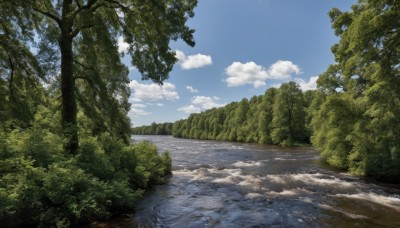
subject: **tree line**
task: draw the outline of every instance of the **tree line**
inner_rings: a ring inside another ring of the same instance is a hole
[[[337,62],[329,66],[327,70],[319,76],[317,90],[302,93],[294,82],[283,84],[279,89],[269,88],[264,95],[231,103],[221,108],[211,109],[199,114],[191,114],[188,119],[176,121],[172,127],[172,134],[176,137],[280,144],[285,146],[311,142],[321,153],[323,159],[329,164],[362,176],[369,176],[379,179],[399,182],[400,178],[400,18],[400,1],[386,0],[361,0],[347,13],[335,8],[329,12],[333,28],[340,41],[331,48]]]
[[[132,134],[141,135],[172,135],[172,133],[173,123],[160,123],[158,124],[154,122],[152,124],[148,126],[136,127],[132,129]]]
[[[158,134],[160,130],[169,127],[164,132],[168,132],[176,137],[197,139],[220,140],[236,141],[241,142],[293,145],[300,143],[309,143],[310,131],[306,121],[308,114],[307,110],[317,91],[308,91],[304,94],[295,82],[290,82],[282,85],[279,89],[273,88],[268,89],[263,96],[254,96],[249,100],[245,98],[238,102],[233,102],[223,107],[211,109],[201,113],[191,114],[188,119],[176,121],[174,124],[159,124],[153,123],[153,125],[134,128],[133,132],[137,134]]]

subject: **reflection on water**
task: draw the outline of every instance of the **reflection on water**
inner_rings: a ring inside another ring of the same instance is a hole
[[[145,195],[138,205],[137,212],[133,216],[134,223],[141,227],[400,227],[400,190],[396,187],[385,187],[363,181],[355,177],[324,168],[318,164],[318,154],[311,148],[284,148],[272,146],[225,142],[190,140],[180,139],[164,136],[135,136],[135,140],[149,140],[156,144],[160,150],[168,150],[173,160],[173,174],[166,185],[159,186]]]

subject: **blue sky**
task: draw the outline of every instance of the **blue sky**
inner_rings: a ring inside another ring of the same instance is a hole
[[[355,0],[236,0],[199,0],[198,6],[195,11],[196,15],[188,23],[190,27],[196,30],[194,35],[196,43],[194,48],[188,46],[180,41],[171,43],[171,48],[177,52],[177,56],[180,60],[175,66],[168,79],[162,87],[142,80],[139,72],[130,66],[130,85],[132,93],[130,100],[132,105],[129,115],[132,121],[133,126],[149,125],[153,122],[171,122],[188,117],[190,113],[203,111],[209,108],[221,106],[228,103],[257,95],[261,95],[271,86],[277,87],[281,84],[292,80],[297,81],[303,90],[314,88],[317,76],[325,71],[329,64],[334,63],[334,58],[330,50],[331,46],[339,40],[334,35],[328,15],[329,10],[334,7],[348,11]],[[122,60],[129,66],[130,59],[126,57]],[[125,46],[120,43],[121,51]]]

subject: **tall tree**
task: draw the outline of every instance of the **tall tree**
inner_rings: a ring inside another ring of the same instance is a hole
[[[274,129],[271,134],[273,142],[286,145],[292,145],[296,142],[302,142],[306,139],[305,130],[305,112],[303,104],[303,96],[302,92],[299,87],[295,82],[289,82],[282,85],[278,90],[274,104],[273,109],[273,117],[272,124]]]
[[[260,113],[258,118],[259,124],[258,122],[259,138],[259,143],[266,143],[271,144],[272,142],[271,136],[272,126],[273,112],[273,108],[275,97],[277,93],[277,89],[275,88],[269,88],[262,97],[262,101],[260,105],[259,104]]]
[[[167,78],[176,60],[174,51],[168,46],[171,40],[183,39],[190,46],[194,45],[193,35],[194,31],[186,26],[186,21],[195,14],[193,10],[198,0],[150,0],[146,1],[130,0],[61,0],[53,1],[47,0],[29,1],[19,0],[15,1],[3,0],[0,9],[10,9],[6,15],[1,17],[1,44],[0,55],[13,57],[13,53],[18,50],[24,50],[27,61],[20,61],[18,65],[12,60],[7,64],[1,64],[1,71],[13,72],[15,67],[22,69],[35,68],[46,60],[33,53],[34,49],[48,57],[52,57],[57,66],[60,73],[59,86],[61,92],[62,114],[62,128],[68,140],[65,148],[72,154],[76,153],[78,146],[78,130],[77,125],[78,99],[85,106],[91,106],[88,102],[88,96],[90,92],[92,104],[96,104],[97,110],[90,114],[94,116],[107,108],[117,108],[121,114],[116,117],[122,117],[128,108],[127,69],[121,64],[118,52],[117,38],[122,36],[124,41],[129,44],[128,52],[132,58],[132,64],[137,67],[143,79],[150,79],[157,83],[161,83]],[[117,131],[127,130],[122,125]],[[17,44],[13,46],[8,44],[11,40]],[[40,73],[30,72],[38,77]],[[108,95],[112,95],[113,99],[107,99]],[[86,82],[78,82],[79,78]],[[108,127],[114,125],[109,122]],[[23,48],[12,48],[18,46]]]
[[[350,117],[354,120],[350,123],[338,126],[334,129],[329,130],[325,133],[330,134],[336,130],[344,132],[336,136],[339,141],[346,142],[346,154],[337,165],[343,167],[347,166],[351,171],[360,174],[389,178],[399,178],[400,172],[400,114],[400,2],[395,0],[361,0],[353,6],[351,12],[342,12],[336,8],[329,12],[336,35],[340,37],[340,41],[331,48],[335,56],[336,64],[331,66],[322,76],[318,82],[320,88],[331,92],[327,94],[344,93],[336,98],[327,99],[326,103],[332,103],[339,104],[343,101],[353,104],[351,108],[341,105],[339,111],[331,110],[333,116],[341,116],[343,120]],[[330,151],[330,145],[315,143],[323,151]],[[320,125],[328,125],[333,120],[327,119],[321,119]],[[327,111],[322,107],[319,115]],[[317,138],[320,133],[318,127],[316,133]]]

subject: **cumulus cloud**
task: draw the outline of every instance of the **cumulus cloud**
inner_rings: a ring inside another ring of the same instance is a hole
[[[131,108],[128,114],[128,116],[144,116],[152,114],[141,109],[137,108],[131,106]]]
[[[178,50],[176,50],[176,58],[178,59],[178,63],[181,67],[181,68],[186,70],[204,67],[204,66],[211,65],[212,63],[212,59],[210,55],[205,55],[198,53],[200,54],[186,56],[182,51]]]
[[[300,72],[300,70],[298,66],[294,64],[290,61],[286,61],[278,60],[278,61],[271,65],[268,70],[269,79],[286,79],[290,78],[292,74],[299,74]]]
[[[256,88],[266,85],[265,81],[268,77],[268,74],[264,67],[260,66],[253,62],[242,63],[238,62],[234,62],[224,70],[228,77],[226,81],[229,87],[236,87],[241,86],[247,84],[252,84]]]
[[[299,74],[300,70],[298,66],[294,64],[290,61],[279,60],[273,64],[267,69],[260,65],[258,65],[254,62],[240,63],[242,62],[234,62],[229,66],[225,70],[227,77],[226,81],[229,87],[235,87],[242,86],[246,84],[250,84],[254,86],[254,88],[258,88],[266,86],[266,79],[282,80],[290,78],[292,74]]]
[[[134,97],[130,97],[128,101],[131,103],[140,102],[142,102],[142,100],[138,98]]]
[[[203,109],[211,109],[211,108],[223,106],[224,105],[216,103],[216,100],[220,99],[217,97],[198,96],[197,96],[196,96],[192,98],[192,104],[200,107]],[[215,99],[216,98],[218,99]]]
[[[164,83],[163,85],[151,84],[142,84],[136,81],[137,80],[132,80],[129,85],[129,86],[133,92],[132,99],[144,101],[142,100],[151,100],[153,101],[166,99],[167,100],[178,100],[179,98],[175,85],[170,83]]]
[[[126,52],[128,50],[129,46],[129,44],[124,41],[122,35],[120,38],[119,36],[117,40],[118,48],[118,52],[121,53]]]
[[[163,107],[165,105],[161,103],[157,103],[156,105],[160,107]]]
[[[187,105],[189,106],[185,106],[177,109],[179,111],[185,112],[186,114],[195,113],[199,113],[201,112],[201,108],[197,107],[193,105]]]
[[[204,110],[209,109],[216,107],[221,107],[225,105],[226,104],[222,104],[215,102],[220,99],[218,98],[220,97],[213,96],[215,97],[199,96],[194,96],[191,100],[191,104],[187,106],[182,107],[176,110],[181,111],[182,111],[188,114],[193,113],[198,113]]]
[[[278,83],[276,84],[272,84],[270,87],[278,89],[281,87],[282,83]]]
[[[198,93],[199,91],[191,86],[186,86],[186,88],[189,92],[194,93]]]
[[[298,78],[295,79],[295,81],[299,84],[300,88],[304,91],[311,90],[313,90],[317,88],[317,84],[318,76],[313,76],[312,78],[311,76],[307,82],[302,79]]]

